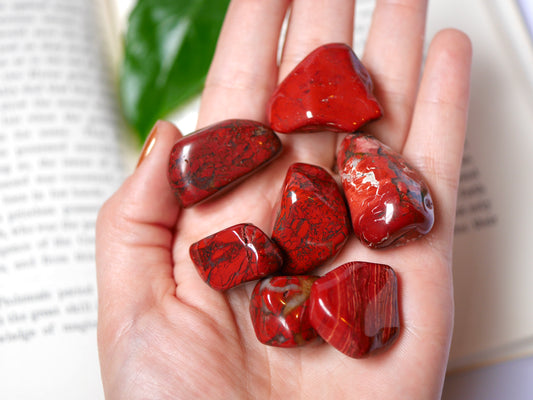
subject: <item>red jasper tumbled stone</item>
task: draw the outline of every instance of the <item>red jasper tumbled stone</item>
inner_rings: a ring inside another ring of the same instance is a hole
[[[394,271],[387,265],[362,262],[350,262],[335,269],[315,281],[312,286],[309,302],[309,314],[312,326],[325,341],[343,353],[354,358],[361,358],[374,351],[392,344],[398,336],[400,327],[398,307],[397,280]]]
[[[182,138],[174,145],[170,156],[168,174],[169,183],[176,197],[183,207],[189,207],[202,201],[230,187],[273,160],[281,151],[281,142],[274,132],[266,126],[258,122],[246,120],[227,120],[204,128]]]
[[[367,123],[382,116],[382,109],[373,94],[373,86],[370,75],[349,46],[339,43],[334,43],[321,46],[308,55],[281,83],[271,97],[268,107],[268,116],[270,125],[275,131],[283,133],[320,131],[325,130],[337,132],[354,132]]]
[[[305,274],[335,256],[346,243],[349,232],[349,220],[348,213],[342,193],[332,176],[323,168],[308,164],[296,163],[289,166],[284,183],[271,237],[282,251],[284,259],[283,272],[288,275],[294,275]]]
[[[208,285],[217,290],[226,290],[245,282],[262,278],[279,270],[282,264],[282,257],[276,245],[258,228],[251,224],[238,224],[211,235],[195,243],[190,246],[190,256],[197,270],[202,278]]]
[[[354,233],[368,246],[374,248],[384,247],[393,244],[401,244],[425,234],[431,230],[434,220],[433,202],[429,190],[420,173],[408,164],[402,156],[369,135],[353,134],[345,137],[337,155],[338,168],[350,212]]]
[[[280,276],[267,278],[258,282],[253,291],[250,304],[250,313],[255,333],[260,343],[278,347],[294,347],[303,345],[317,338],[317,333],[311,326],[308,313],[308,300],[311,286],[317,277],[300,275],[302,276]]]

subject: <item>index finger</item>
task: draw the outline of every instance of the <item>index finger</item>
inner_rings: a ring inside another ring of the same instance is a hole
[[[440,243],[443,249],[451,249],[457,192],[467,121],[470,84],[470,68],[472,53],[471,43],[466,35],[457,30],[445,30],[438,33],[432,42],[429,50],[424,74],[416,103],[412,126],[406,141],[403,153],[423,173],[431,187],[436,205],[435,226],[433,230],[434,244]]]
[[[277,83],[277,54],[280,31],[290,0],[249,1],[245,0],[232,0],[229,6],[202,96],[198,125],[200,127],[225,119],[232,118],[252,119],[261,122],[266,122],[266,104]]]
[[[401,151],[409,129],[419,80],[423,49],[426,19],[427,0],[377,0],[369,33],[362,61],[369,71],[373,79],[376,96],[384,108],[384,115],[382,119],[372,124],[369,130],[379,139],[397,151]]]

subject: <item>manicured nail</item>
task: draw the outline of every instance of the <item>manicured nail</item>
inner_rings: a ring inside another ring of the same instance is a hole
[[[157,134],[159,122],[158,120],[155,124],[146,140],[142,150],[137,164],[137,169],[148,155],[149,155],[153,148],[156,142],[157,138]]]

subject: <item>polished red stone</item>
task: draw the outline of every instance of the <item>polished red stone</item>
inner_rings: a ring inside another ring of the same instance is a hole
[[[269,345],[280,347],[296,347],[307,343],[317,338],[317,334],[310,324],[308,312],[308,300],[311,286],[318,277],[302,275],[298,276],[280,276],[267,278],[258,282],[253,291],[250,304],[250,313],[254,329],[259,342]]]
[[[431,230],[434,220],[433,202],[429,190],[420,173],[410,166],[401,155],[393,151],[372,136],[354,134],[346,136],[342,143],[337,156],[338,168],[350,211],[354,233],[367,245],[373,248],[383,247],[393,244],[401,244],[425,234]]]
[[[368,122],[381,117],[382,109],[373,94],[373,85],[369,74],[350,47],[344,44],[336,43],[321,46],[308,55],[282,82],[275,91],[269,102],[268,109],[268,116],[270,125],[275,131],[284,133],[321,131],[326,130],[337,132],[354,132]]]
[[[274,159],[281,151],[281,143],[279,139],[271,129],[260,123],[247,120],[227,120],[197,131],[180,139],[174,146],[170,155],[168,175],[170,185],[177,198],[183,207],[189,207],[206,199],[237,183]]]
[[[283,272],[287,275],[293,275],[304,274],[322,264],[337,254],[346,242],[349,232],[349,217],[343,196],[336,182],[326,170],[317,166],[301,163],[295,163],[289,167],[284,183],[272,234],[272,240],[281,248],[284,258]]]
[[[282,264],[282,257],[276,245],[258,228],[250,224],[238,224],[218,232],[195,243],[190,246],[190,256],[203,280],[214,289],[221,290],[226,290],[245,282],[262,278],[279,270]]]
[[[397,283],[394,271],[387,265],[362,262],[350,262],[331,271],[313,283],[309,301],[309,313],[312,326],[325,341],[343,353],[351,357],[360,358],[365,356],[374,351],[392,344],[398,336],[400,328],[398,306]]]

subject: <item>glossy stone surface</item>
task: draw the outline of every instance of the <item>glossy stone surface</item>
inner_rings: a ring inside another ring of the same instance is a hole
[[[349,232],[349,220],[348,213],[342,193],[332,176],[323,168],[308,164],[296,163],[289,166],[284,183],[271,237],[282,251],[284,259],[283,272],[287,275],[297,275],[307,273],[330,259],[337,254],[346,242]]]
[[[190,246],[190,256],[203,280],[215,290],[226,290],[245,282],[262,278],[279,270],[282,264],[282,257],[276,245],[258,228],[251,224],[238,224],[211,235],[195,243]]]
[[[195,132],[180,139],[173,147],[169,162],[168,178],[171,187],[182,207],[190,207],[230,187],[273,160],[281,151],[281,142],[272,130],[266,126],[257,122],[246,120],[226,120]]]
[[[268,345],[280,347],[296,347],[307,343],[317,338],[317,334],[310,324],[308,309],[308,302],[311,286],[317,277],[300,275],[302,276],[280,276],[267,278],[258,282],[253,291],[250,304],[250,313],[254,329],[257,337],[260,342]]]
[[[410,166],[401,155],[393,151],[372,136],[353,134],[346,137],[341,144],[337,157],[338,168],[350,212],[354,233],[368,246],[374,248],[384,247],[393,244],[401,244],[425,234],[431,230],[434,220],[433,202],[429,190],[420,173]]]
[[[363,262],[350,262],[331,271],[314,282],[311,289],[309,304],[309,312],[311,323],[320,336],[327,342],[343,353],[354,358],[361,358],[376,350],[383,348],[393,343],[398,336],[400,328],[398,306],[397,283],[395,273],[389,266]]]
[[[271,97],[268,107],[268,116],[270,125],[275,131],[284,133],[321,131],[326,130],[337,132],[354,132],[368,122],[381,117],[382,109],[373,94],[373,86],[370,75],[349,46],[339,43],[334,43],[319,47],[307,56],[281,83]]]

